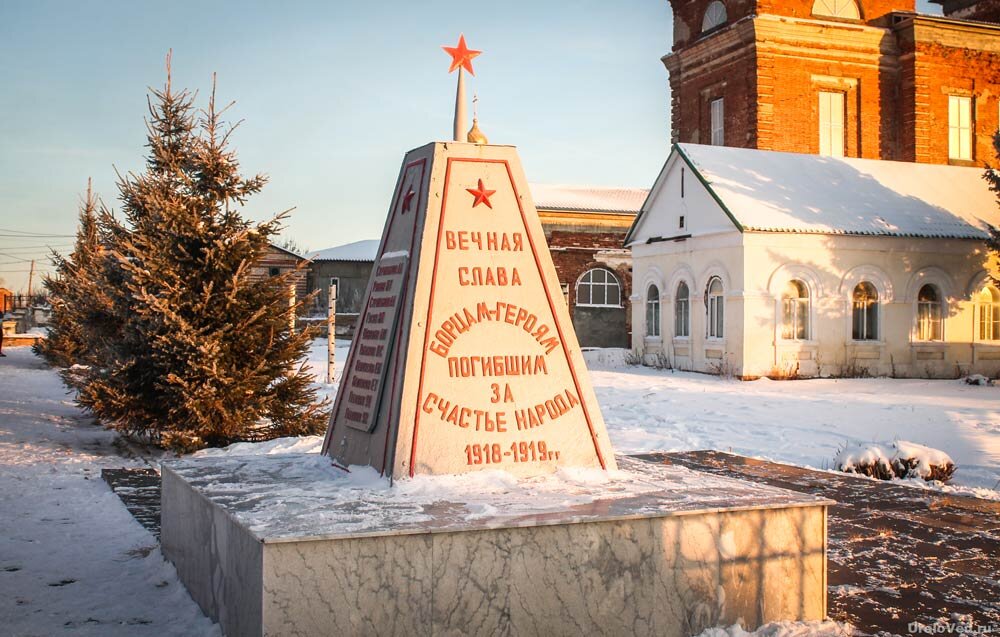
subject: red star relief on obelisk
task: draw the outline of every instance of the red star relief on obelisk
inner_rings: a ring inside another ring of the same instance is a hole
[[[493,195],[497,190],[486,190],[482,179],[478,179],[478,189],[465,189],[474,196],[473,208],[481,204],[485,204],[488,208],[492,209],[492,205],[488,198]]]
[[[402,207],[402,213],[404,214],[410,211],[411,205],[415,192],[411,187],[406,193],[403,198]]]
[[[460,67],[468,71],[470,74],[475,75],[471,62],[472,59],[481,54],[481,51],[468,49],[464,36],[464,34],[461,34],[457,46],[453,47],[442,46],[442,49],[446,51],[452,58],[452,62],[449,69],[449,73],[453,72]]]

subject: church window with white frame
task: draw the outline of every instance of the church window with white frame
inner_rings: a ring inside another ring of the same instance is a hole
[[[942,340],[942,302],[940,293],[934,285],[926,284],[919,289],[917,303],[917,339],[923,341],[937,341]]]
[[[658,287],[654,284],[650,284],[647,289],[646,304],[646,336],[651,337],[660,337],[660,293]]]
[[[809,316],[810,312],[808,288],[800,281],[791,279],[785,287],[782,296],[782,339],[789,340],[809,340]]]
[[[586,272],[580,279],[577,285],[577,297],[576,301],[578,306],[605,307],[621,307],[621,286],[616,276],[608,270],[603,268],[595,268]]]
[[[724,102],[722,97],[710,101],[711,145],[721,146],[724,145]]]
[[[727,11],[724,4],[720,0],[715,0],[708,5],[703,17],[702,32],[708,31],[724,24],[728,20]]]
[[[986,285],[978,294],[977,302],[979,307],[978,335],[980,341],[1000,341],[1000,293],[995,286]]]
[[[675,299],[674,310],[675,314],[674,319],[674,336],[684,338],[690,336],[690,293],[689,288],[686,282],[682,281],[678,283]]]
[[[720,339],[724,337],[724,293],[722,281],[717,275],[710,279],[706,288],[706,334],[709,339]]]
[[[843,157],[845,150],[845,95],[841,92],[822,91],[818,92],[819,100],[819,155]]]
[[[856,285],[852,294],[852,339],[856,341],[878,341],[879,305],[879,295],[874,285],[864,280]]]
[[[811,13],[815,16],[821,16],[855,20],[860,19],[860,12],[857,3],[853,0],[816,0],[813,5]]]
[[[949,95],[948,123],[949,141],[949,159],[964,160],[972,160],[972,98],[968,96]]]

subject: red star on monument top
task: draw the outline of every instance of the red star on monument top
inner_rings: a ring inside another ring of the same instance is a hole
[[[482,179],[478,179],[478,189],[466,189],[469,193],[473,195],[475,199],[473,204],[473,208],[481,204],[485,204],[488,208],[492,209],[492,205],[488,198],[493,195],[497,190],[486,190]]]
[[[452,47],[442,46],[442,49],[446,51],[452,58],[452,62],[448,72],[450,73],[461,67],[474,76],[471,60],[482,53],[481,51],[468,49],[465,41],[464,34],[462,34],[456,47]]]
[[[402,210],[403,214],[409,212],[411,205],[415,192],[411,187],[404,196],[402,206]]]

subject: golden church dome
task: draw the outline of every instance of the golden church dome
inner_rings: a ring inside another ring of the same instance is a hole
[[[488,144],[488,139],[478,127],[478,120],[474,117],[472,126],[467,135],[467,142],[480,145],[484,145]]]

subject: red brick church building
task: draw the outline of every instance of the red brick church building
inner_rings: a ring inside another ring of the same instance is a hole
[[[993,159],[990,141],[1000,122],[1000,0],[934,0],[943,4],[945,17],[916,14],[913,0],[669,0],[674,12],[674,47],[662,60],[668,70],[672,97],[671,141],[839,156],[979,166]]]

